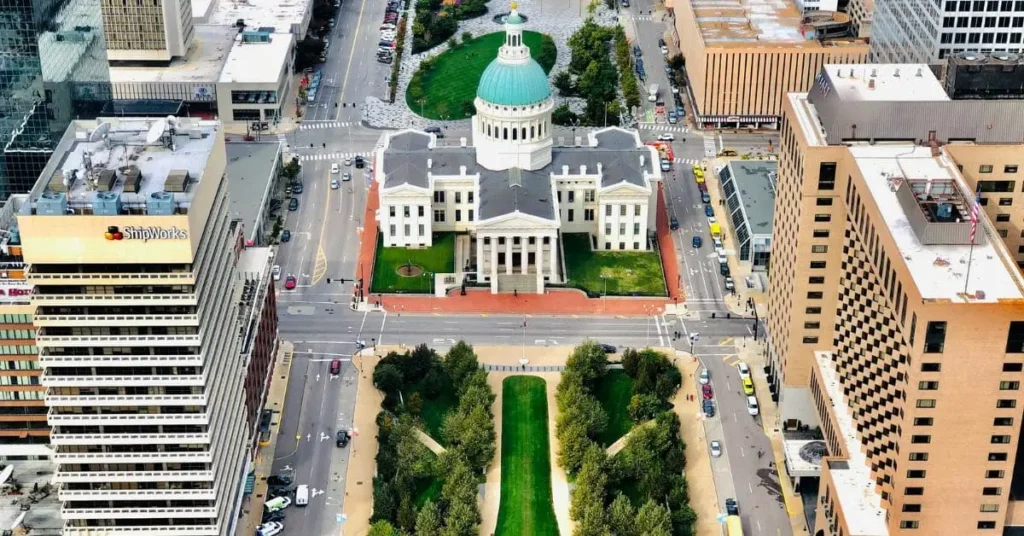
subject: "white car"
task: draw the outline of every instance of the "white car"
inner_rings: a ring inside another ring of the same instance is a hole
[[[339,189],[340,185],[339,181],[336,179],[331,179],[330,184],[330,188],[333,190]]]
[[[345,173],[344,175],[343,173],[342,181],[347,182],[352,180],[352,176],[351,173]]]
[[[661,52],[663,55],[667,55],[669,54],[669,50],[667,46],[661,46]]]
[[[281,269],[280,265],[274,265],[272,269],[272,276],[274,281],[279,281],[281,278]]]
[[[741,379],[751,379],[751,375],[750,370],[747,364],[742,362],[738,362],[738,368]]]
[[[699,382],[701,385],[705,385],[709,384],[710,380],[710,376],[708,371],[705,367],[701,372],[699,376]]]
[[[707,217],[707,218],[709,225],[716,223],[717,219],[713,216],[709,216],[711,217]]]
[[[397,32],[394,30],[383,30],[380,34],[382,39],[390,41],[397,37]]]
[[[332,163],[331,168],[331,174],[335,174],[339,173],[340,169],[339,165],[336,163]]]
[[[674,134],[670,133],[663,133],[658,136],[658,141],[668,141],[670,142],[675,140]]]
[[[759,408],[757,400],[754,396],[747,396],[747,405],[748,413],[752,416],[757,416],[759,413]]]
[[[734,281],[732,277],[727,277],[726,276],[724,285],[726,290],[732,292],[736,289],[735,288]]]
[[[352,164],[352,158],[350,157],[346,157],[344,161],[345,165],[347,166],[351,166]]]
[[[279,522],[267,522],[260,526],[257,533],[260,536],[275,536],[281,533],[284,527],[283,523]]]
[[[724,251],[723,241],[719,238],[714,238],[713,243],[716,250],[723,249]]]
[[[722,455],[721,443],[716,440],[710,442],[710,450],[711,456],[716,458]]]

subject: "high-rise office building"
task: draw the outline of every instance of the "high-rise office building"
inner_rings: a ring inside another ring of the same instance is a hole
[[[880,536],[890,534],[1000,534],[1004,526],[1021,524],[1014,513],[1024,478],[1015,475],[1024,401],[1024,278],[1004,240],[1018,241],[1020,225],[1000,216],[1016,199],[1018,168],[1023,164],[1024,104],[1019,100],[952,100],[926,65],[912,65],[826,65],[809,93],[788,95],[782,125],[768,315],[769,382],[780,407],[779,425],[786,431],[786,462],[795,478],[819,479],[814,534]],[[816,471],[797,453],[808,438],[793,430],[820,429],[825,455]]]
[[[109,77],[99,0],[0,0],[0,40],[4,53],[0,66],[0,147],[3,151],[0,160],[0,200],[13,193],[24,193],[30,189],[51,155],[54,143],[63,133],[72,119],[94,117],[110,98]]]
[[[121,0],[101,0],[104,29],[107,39],[107,54],[111,61],[153,61],[166,62],[175,57],[183,57],[187,53],[195,34],[191,3],[187,0],[155,0],[151,2],[125,2]]]
[[[240,228],[231,222],[223,131],[215,121],[114,119],[108,122],[76,121],[68,128],[17,218],[32,295],[50,426],[66,536],[143,536],[172,535],[223,536],[232,533],[242,489],[248,447],[243,385],[247,370],[240,355],[242,290],[236,264],[241,241]]]
[[[1024,34],[1024,0],[894,0],[876,3],[870,32],[871,40],[870,53],[871,61],[879,63],[937,63],[957,52],[1010,53],[1021,53]]]

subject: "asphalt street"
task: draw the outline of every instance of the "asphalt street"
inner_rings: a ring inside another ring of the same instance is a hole
[[[570,346],[589,338],[621,347],[668,346],[690,351],[686,333],[701,333],[693,349],[711,371],[717,394],[726,451],[745,526],[751,533],[791,534],[784,512],[758,477],[767,469],[768,456],[760,461],[751,449],[771,450],[756,421],[748,416],[735,367],[736,343],[753,330],[751,320],[724,319],[723,286],[710,243],[707,222],[689,166],[677,164],[665,182],[670,211],[680,219],[680,229],[675,233],[690,309],[700,311],[700,319],[682,322],[673,317],[629,318],[528,316],[523,330],[523,317],[504,315],[449,316],[354,312],[349,308],[353,284],[327,283],[327,279],[354,278],[367,191],[365,172],[344,165],[344,155],[370,153],[384,132],[359,126],[361,104],[368,95],[383,96],[389,66],[375,62],[377,30],[384,12],[385,0],[348,0],[341,6],[316,103],[306,108],[302,125],[282,139],[303,162],[299,211],[286,213],[285,228],[292,231],[292,241],[280,245],[278,259],[283,275],[293,274],[298,282],[296,290],[279,292],[280,337],[295,342],[295,352],[274,467],[275,472],[289,471],[312,491],[307,508],[291,508],[286,517],[284,536],[332,535],[344,526],[343,490],[349,449],[335,447],[334,433],[351,425],[355,399],[354,380],[356,372],[349,361],[358,340],[367,345],[426,343],[442,351],[461,338],[476,345]],[[677,158],[700,160],[709,144],[701,134],[677,133],[673,145]],[[768,139],[757,135],[726,135],[727,140],[710,139],[719,150],[725,146],[741,151],[766,145]],[[655,31],[645,32],[651,39],[643,41],[644,57],[653,60],[646,72],[664,77]],[[444,143],[455,143],[470,133],[452,124]],[[689,244],[693,233],[702,233],[706,246],[696,251]],[[342,360],[341,375],[332,376],[328,369],[332,359]],[[653,139],[663,131],[641,130],[644,141]],[[561,129],[553,134],[571,140],[572,129]],[[331,175],[331,163],[339,163],[342,173]],[[330,189],[331,178],[339,179],[340,189]],[[352,181],[340,182],[345,172],[352,174]],[[674,341],[676,330],[685,335]],[[353,442],[374,440],[356,437]]]

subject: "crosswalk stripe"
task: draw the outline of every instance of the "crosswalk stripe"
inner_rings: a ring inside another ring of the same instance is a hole
[[[370,153],[366,152],[356,152],[352,153],[338,153],[326,154],[304,155],[300,155],[300,161],[311,161],[334,160],[349,158],[353,158],[356,156],[370,157]]]
[[[298,129],[303,130],[321,129],[330,128],[341,128],[355,126],[356,122],[319,121],[317,122],[302,123]]]

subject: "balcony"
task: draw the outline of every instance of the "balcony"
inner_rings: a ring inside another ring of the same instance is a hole
[[[213,507],[156,508],[65,508],[60,511],[64,520],[137,519],[167,518],[172,519],[201,518],[217,518],[217,509]],[[92,535],[97,533],[96,527],[92,527]],[[110,536],[110,532],[103,530],[104,536]],[[165,527],[172,528],[176,531],[180,527]],[[167,532],[164,534],[175,534],[175,532]],[[144,531],[134,534],[146,534]],[[65,535],[69,534],[65,530]]]
[[[196,355],[190,354],[166,355],[48,355],[41,353],[39,357],[39,365],[45,367],[112,367],[151,366],[203,366],[204,356],[200,354]]]
[[[54,432],[50,434],[51,444],[56,446],[67,445],[118,445],[197,444],[209,444],[212,439],[209,433],[179,433],[157,434],[134,434],[102,433],[92,434],[60,433]]]
[[[156,284],[169,285],[190,285],[195,283],[195,274],[191,272],[157,273],[40,273],[31,268],[26,275],[26,280],[35,285],[57,284],[64,285],[74,284],[93,285],[135,284],[146,285]]]
[[[52,347],[91,347],[100,346],[129,347],[139,346],[144,347],[199,347],[202,343],[202,335],[197,333],[188,335],[72,335],[60,336],[36,335],[36,345],[41,348]]]
[[[112,425],[125,426],[136,425],[143,426],[180,424],[185,425],[209,425],[209,417],[207,413],[189,414],[55,414],[52,409],[47,416],[47,421],[50,426],[95,426]]]
[[[60,464],[127,464],[158,463],[212,463],[213,457],[212,453],[203,451],[197,452],[141,452],[101,453],[63,453],[58,451],[51,456],[54,462]]]
[[[204,386],[206,378],[203,374],[187,375],[137,375],[133,376],[97,375],[53,375],[51,370],[46,370],[40,380],[41,384],[48,387],[118,387],[127,385],[136,386]]]
[[[208,471],[73,471],[64,471],[58,466],[53,479],[54,483],[126,482],[181,482],[185,481],[206,482],[214,482],[214,471]]]
[[[197,294],[186,294],[47,294],[39,293],[38,290],[31,295],[31,303],[36,306],[93,306],[100,305],[123,306],[168,305],[193,306],[198,304]]]
[[[127,315],[48,315],[37,314],[33,317],[35,325],[39,327],[144,327],[152,326],[163,327],[199,327],[199,314],[149,314]]]
[[[219,536],[217,525],[190,525],[188,526],[162,526],[158,527],[146,526],[132,527],[128,526],[102,527],[102,536]],[[97,536],[100,532],[100,527],[76,527],[65,525],[62,532],[63,536]]]
[[[50,407],[92,407],[115,406],[202,406],[207,404],[207,398],[206,394],[190,395],[164,395],[48,395],[45,400],[46,405]]]
[[[144,500],[216,500],[216,491],[212,489],[154,489],[132,490],[69,490],[61,489],[58,494],[60,501],[92,501],[125,500],[135,501]]]

